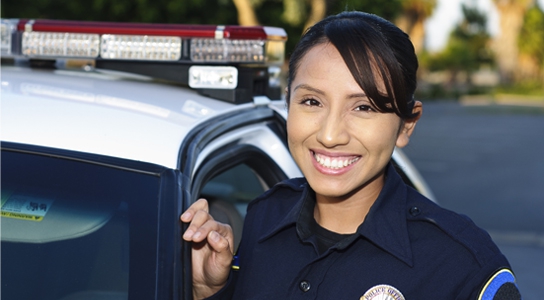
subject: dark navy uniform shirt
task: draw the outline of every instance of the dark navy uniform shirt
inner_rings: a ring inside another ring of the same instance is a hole
[[[412,300],[483,299],[487,300],[510,299],[521,299],[507,260],[501,253],[486,232],[479,228],[468,218],[442,208],[406,185],[390,163],[383,189],[355,234],[346,237],[324,251],[319,251],[317,238],[312,225],[315,202],[314,193],[304,179],[294,179],[279,183],[249,205],[236,265],[240,268],[231,272],[227,286],[211,298],[222,299],[377,299]]]

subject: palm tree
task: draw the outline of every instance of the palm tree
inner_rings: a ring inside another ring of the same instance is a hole
[[[525,14],[530,7],[535,4],[535,0],[492,0],[498,10],[500,18],[500,32],[495,41],[493,47],[502,81],[506,83],[512,82],[514,80],[519,57],[518,40],[520,32],[522,27]]]
[[[284,10],[282,18],[286,23],[292,26],[298,26],[304,22],[304,29],[311,26],[325,17],[326,11],[326,0],[312,0],[308,1],[302,0],[283,0]],[[255,7],[260,6],[264,0],[233,0],[238,13],[238,23],[241,25],[258,25],[259,21],[255,12]],[[307,3],[309,1],[310,8],[309,15],[306,17]]]
[[[255,11],[252,4],[250,0],[233,0],[233,2],[237,10],[238,14],[238,23],[239,25],[250,26],[259,25],[259,22],[255,13]]]
[[[425,34],[424,23],[427,18],[431,16],[437,4],[437,0],[402,0],[403,11],[396,21],[397,26],[409,34],[417,54],[418,53],[423,50],[424,46]]]

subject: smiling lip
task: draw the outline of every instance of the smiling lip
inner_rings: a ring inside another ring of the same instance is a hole
[[[350,170],[356,162],[360,160],[361,156],[357,155],[335,154],[325,153],[321,152],[311,151],[311,154],[314,159],[312,161],[317,170],[324,174],[333,175],[339,175],[344,173]]]

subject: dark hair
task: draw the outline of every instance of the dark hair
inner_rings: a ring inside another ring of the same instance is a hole
[[[290,58],[287,97],[287,102],[289,106],[291,84],[297,73],[301,60],[308,51],[315,46],[324,43],[329,42],[337,48],[355,80],[364,91],[377,110],[381,112],[394,113],[403,119],[410,119],[418,115],[411,112],[414,105],[414,94],[417,83],[416,75],[418,63],[414,48],[407,34],[390,22],[375,15],[361,12],[351,11],[329,16],[308,29],[297,44]],[[379,91],[378,81],[384,79],[385,93]]]

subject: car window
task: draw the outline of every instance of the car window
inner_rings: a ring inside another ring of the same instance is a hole
[[[233,229],[234,234],[235,250],[239,244],[242,235],[243,223],[249,203],[254,199],[278,182],[287,178],[286,174],[270,156],[265,151],[252,145],[242,144],[229,145],[214,152],[203,163],[194,179],[193,184],[197,187],[194,193],[199,196],[194,199],[205,198],[209,201],[211,215],[218,221],[229,224]]]
[[[264,192],[266,187],[255,171],[247,165],[242,163],[234,166],[215,176],[205,184],[201,191],[201,196],[209,201],[210,212],[215,219],[223,223],[229,224],[233,228],[234,236],[235,250],[236,250],[241,238],[244,220],[249,202]]]
[[[154,281],[155,260],[141,259],[148,256],[155,257],[156,246],[138,242],[134,237],[156,239],[157,209],[156,199],[159,192],[159,177],[72,160],[10,151],[2,151],[1,222],[1,247],[2,283],[1,296],[5,299],[127,299],[129,294],[143,288],[141,282]],[[143,278],[147,272],[152,275],[148,279]]]
[[[243,218],[245,217],[247,206],[249,202],[261,194],[265,191],[264,183],[258,177],[257,173],[251,169],[248,165],[241,163],[227,170],[212,178],[203,188],[201,192],[203,196],[204,196],[211,200],[217,199],[221,199],[231,204]]]

